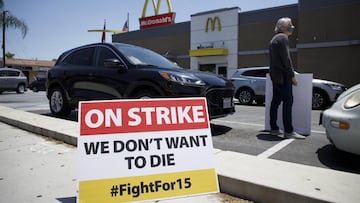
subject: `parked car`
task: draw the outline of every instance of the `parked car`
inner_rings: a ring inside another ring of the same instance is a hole
[[[233,101],[234,88],[232,82],[218,75],[192,71],[181,68],[161,55],[147,49],[132,45],[117,43],[99,43],[82,46],[65,52],[60,56],[55,65],[48,71],[47,94],[51,111],[55,116],[67,116],[73,108],[77,108],[79,101],[90,100],[103,100],[125,98],[191,97],[206,97],[208,106],[209,117],[212,118],[222,117],[235,112]]]
[[[258,104],[263,104],[265,100],[266,78],[266,74],[269,73],[269,67],[252,67],[250,68],[246,68],[238,69],[233,75],[231,79],[235,87],[235,92],[234,96],[239,100],[240,104],[251,104],[254,100]],[[324,109],[333,103],[340,94],[346,90],[345,86],[339,83],[318,79],[313,79],[312,107],[314,109]]]
[[[34,92],[43,91],[47,90],[46,89],[46,76],[45,78],[43,77],[38,77],[38,78],[29,84],[28,88]]]
[[[27,89],[28,82],[27,78],[24,73],[20,70],[12,68],[0,68],[0,94],[5,91],[15,91],[20,94],[25,92]]]
[[[338,149],[348,152],[360,155],[360,84],[359,84],[349,89],[340,95],[335,103],[328,109],[323,112],[320,120],[322,124],[326,130],[326,135],[330,142]]]

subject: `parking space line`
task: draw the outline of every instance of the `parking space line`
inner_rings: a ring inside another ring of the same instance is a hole
[[[279,151],[288,145],[295,140],[293,139],[286,139],[284,140],[270,148],[258,155],[257,155],[258,157],[267,158]]]
[[[260,127],[265,125],[262,124],[256,124],[252,123],[238,122],[231,121],[221,120],[214,120],[217,121],[227,123],[239,124],[244,125],[251,126],[255,126]]]
[[[49,105],[50,104],[41,104],[37,105],[33,105],[27,106],[17,107],[17,109],[26,111],[37,110],[50,110]]]
[[[265,127],[265,125],[263,124],[248,123],[244,122],[228,121],[219,119],[217,120],[213,120],[216,121],[226,123],[239,124],[243,125],[252,126],[261,127],[261,126]],[[326,132],[324,131],[311,130],[311,133],[324,134],[326,134]]]
[[[325,134],[327,133],[324,131],[319,131],[311,130],[312,133]]]

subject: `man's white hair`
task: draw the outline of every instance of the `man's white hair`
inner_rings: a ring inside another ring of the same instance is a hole
[[[291,21],[292,20],[288,17],[282,17],[284,18],[280,18],[277,22],[274,30],[276,34],[277,33],[281,32],[281,28],[284,27],[288,27],[288,26]]]

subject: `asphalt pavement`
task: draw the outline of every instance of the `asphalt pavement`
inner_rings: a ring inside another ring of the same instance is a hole
[[[78,132],[77,122],[73,122],[0,106],[0,158],[1,162],[0,169],[0,202],[74,202],[76,198],[77,185],[76,174],[76,148]],[[216,161],[216,167],[221,193],[182,199],[165,200],[160,202],[238,202],[245,201],[238,198],[234,198],[224,195],[228,194],[257,202],[360,202],[360,196],[358,189],[360,185],[360,175],[356,174],[286,162],[233,152],[215,149],[214,154]],[[62,144],[64,142],[74,146]]]

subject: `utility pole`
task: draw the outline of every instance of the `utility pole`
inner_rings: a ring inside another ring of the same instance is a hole
[[[5,49],[6,51],[5,46],[5,37],[6,21],[6,12],[9,12],[7,11],[3,11],[3,20],[2,18],[3,24],[2,22],[3,30],[3,40],[2,38],[3,42],[2,46],[3,50],[3,68],[5,68],[5,63],[6,65],[5,60]]]

